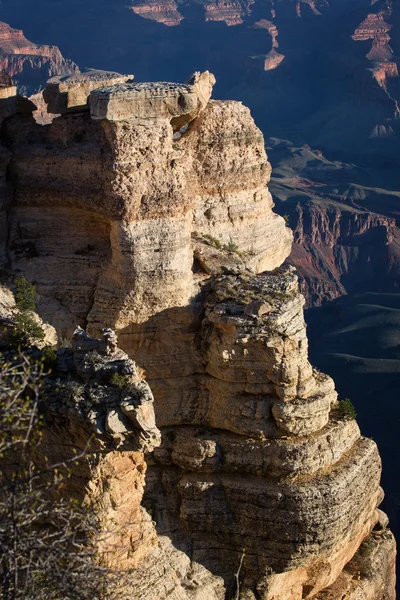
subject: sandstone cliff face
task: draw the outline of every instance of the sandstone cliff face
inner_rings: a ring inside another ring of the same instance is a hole
[[[78,328],[73,336],[71,348],[59,349],[54,374],[45,381],[44,406],[46,413],[47,427],[45,435],[45,447],[48,455],[55,463],[73,457],[74,450],[84,454],[84,458],[74,466],[69,491],[79,498],[85,498],[96,509],[104,533],[101,537],[99,551],[109,565],[119,568],[130,568],[140,559],[145,548],[156,544],[156,535],[151,525],[151,520],[141,506],[145,481],[146,465],[143,453],[151,451],[160,443],[160,434],[155,424],[152,393],[132,360],[116,346],[116,336],[111,330],[104,330],[102,339],[89,338],[86,333]]]
[[[66,435],[91,430],[108,451],[97,454],[94,467],[80,475],[88,494],[103,501],[105,529],[113,516],[129,534],[117,557],[119,564],[133,567],[125,597],[140,600],[225,600],[237,593],[234,575],[240,567],[240,597],[249,600],[299,600],[313,597],[338,599],[394,600],[394,540],[378,507],[382,499],[379,456],[374,441],[362,438],[356,423],[343,415],[332,380],[309,365],[302,298],[292,267],[279,267],[290,253],[292,236],[283,219],[272,212],[272,199],[266,185],[271,175],[262,137],[247,108],[236,102],[209,101],[214,78],[208,73],[193,75],[185,85],[121,83],[92,91],[87,112],[65,114],[43,128],[28,115],[14,114],[3,121],[4,225],[10,232],[2,254],[11,267],[35,282],[42,297],[40,312],[64,337],[79,324],[96,333],[105,326],[116,328],[120,345],[144,370],[154,397],[154,416],[149,388],[117,348],[111,331],[103,342],[75,332],[72,350],[59,354],[58,370],[73,371],[78,386],[56,381],[49,409],[55,416],[54,442],[62,450]],[[108,388],[113,371],[131,376],[128,391]],[[149,451],[145,488],[143,451]],[[364,561],[363,543],[372,549]]]
[[[77,324],[109,324],[120,330],[173,306],[186,306],[198,290],[197,277],[192,274],[194,246],[191,233],[214,236],[222,244],[235,244],[243,254],[243,264],[262,270],[274,268],[283,261],[291,245],[291,235],[282,218],[272,213],[272,199],[265,185],[271,175],[261,134],[250,117],[248,109],[235,102],[209,104],[187,133],[175,140],[172,126],[182,126],[202,109],[208,86],[200,82],[181,87],[161,87],[161,102],[166,102],[164,114],[146,117],[146,112],[160,91],[149,85],[149,91],[133,84],[127,91],[118,89],[107,105],[109,112],[120,94],[125,111],[138,110],[140,116],[121,120],[93,119],[87,114],[64,116],[54,121],[49,128],[42,128],[27,120],[23,128],[19,116],[5,124],[14,154],[8,172],[18,198],[9,221],[12,232],[9,242],[15,268],[22,268],[30,279],[35,280],[43,296],[43,309],[51,322],[56,318],[59,328],[70,330]],[[61,251],[64,257],[64,268],[46,277],[48,261],[57,261]],[[108,92],[93,92],[92,109],[97,113]],[[35,222],[40,213],[41,224]],[[64,250],[59,236],[65,240]]]

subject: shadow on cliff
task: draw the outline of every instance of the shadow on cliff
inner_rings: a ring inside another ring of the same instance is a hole
[[[400,405],[399,401],[400,379],[400,293],[365,293],[346,296],[317,308],[309,309],[306,313],[310,346],[310,359],[313,364],[333,377],[341,399],[348,397],[353,401],[358,413],[357,419],[363,434],[374,439],[378,445],[381,454],[383,465],[382,485],[386,495],[382,508],[387,512],[390,519],[390,525],[397,539],[400,539],[400,466],[398,458],[398,444],[400,421]]]

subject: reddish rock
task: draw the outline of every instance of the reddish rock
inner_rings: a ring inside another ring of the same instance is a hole
[[[149,2],[145,0],[136,0],[131,9],[134,13],[144,18],[156,21],[168,26],[174,26],[179,25],[183,18],[182,14],[179,12],[177,4],[174,0],[165,0],[164,2],[157,0]]]
[[[28,80],[30,71],[38,71],[38,78],[37,76],[38,87],[45,84],[48,78],[57,75],[79,74],[79,69],[76,64],[71,61],[64,58],[57,46],[45,45],[38,45],[27,40],[21,30],[14,29],[4,22],[0,22],[0,70],[8,73],[15,81],[20,89],[25,92],[34,92],[39,91],[31,88],[31,82]]]
[[[237,0],[231,1],[217,0],[205,5],[205,21],[224,21],[229,26],[241,24],[244,17],[250,14],[251,10],[251,5],[254,4],[254,0]]]

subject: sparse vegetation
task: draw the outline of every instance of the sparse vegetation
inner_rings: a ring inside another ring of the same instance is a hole
[[[278,301],[286,301],[294,295],[290,292],[286,292],[278,289],[268,291],[254,287],[250,283],[250,275],[244,272],[243,274],[227,277],[217,285],[214,292],[216,300],[220,302],[225,301],[232,301],[240,305],[246,305],[254,301],[268,302],[272,304]]]
[[[205,234],[203,237],[206,242],[217,249],[221,249],[224,247],[223,246],[220,240],[208,234]]]
[[[42,327],[35,319],[33,313],[36,307],[39,297],[35,286],[27,281],[25,277],[21,276],[15,280],[16,289],[15,296],[15,308],[13,311],[13,323],[11,332],[14,344],[23,348],[33,344],[43,342],[45,335]]]
[[[49,346],[45,346],[41,351],[41,358],[45,372],[50,373],[53,371],[56,365],[57,357],[56,351],[53,347]]]
[[[117,387],[124,388],[128,386],[130,382],[131,378],[127,375],[123,375],[118,373],[114,373],[111,379],[111,384]]]
[[[71,459],[54,465],[46,458],[44,436],[45,426],[38,409],[45,375],[41,362],[31,362],[23,353],[13,357],[11,362],[0,359],[0,597],[4,600],[97,600],[114,597],[106,590],[113,576],[109,569],[100,565],[95,542],[99,537],[99,525],[95,514],[82,501],[69,497],[66,491],[73,464],[84,458],[85,451],[76,449]]]
[[[20,276],[16,278],[15,283],[16,288],[15,295],[15,299],[16,307],[21,311],[34,311],[36,307],[39,297],[37,293],[36,286],[28,282],[24,276]]]
[[[344,420],[351,420],[356,419],[357,415],[355,408],[353,404],[349,398],[339,401],[336,410],[338,417]]]
[[[236,243],[231,239],[227,244],[223,244],[219,239],[214,237],[209,234],[205,234],[202,236],[196,232],[192,235],[195,237],[201,237],[211,246],[215,247],[216,249],[230,253],[233,253],[241,257],[246,253],[240,251]]]

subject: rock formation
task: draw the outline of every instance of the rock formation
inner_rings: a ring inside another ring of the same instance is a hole
[[[383,193],[382,188],[363,185],[364,173],[352,165],[327,159],[321,151],[313,149],[308,146],[296,147],[291,143],[283,140],[269,139],[266,146],[272,150],[275,162],[274,175],[269,186],[279,214],[284,215],[294,234],[294,242],[288,262],[297,267],[301,292],[305,295],[308,307],[317,306],[348,293],[375,292],[397,292],[400,274],[400,236],[397,224],[398,191]],[[369,174],[372,180],[377,174],[372,166]]]
[[[13,29],[6,23],[0,21],[0,71],[8,73],[18,84],[20,91],[31,93],[38,91],[40,85],[44,86],[49,78],[56,75],[68,75],[80,73],[78,67],[72,61],[64,59],[58,47],[52,46],[35,44],[27,40],[21,30]]]
[[[379,456],[374,442],[361,436],[357,425],[338,403],[332,380],[309,365],[302,298],[293,268],[280,266],[290,253],[292,236],[283,218],[275,214],[267,184],[271,173],[261,134],[246,108],[239,102],[209,100],[215,79],[209,72],[193,75],[186,84],[126,82],[94,89],[81,112],[66,112],[47,126],[39,126],[27,112],[8,116],[2,124],[3,226],[9,233],[3,248],[3,262],[35,283],[42,298],[38,311],[64,338],[81,325],[95,335],[106,326],[116,330],[119,345],[143,368],[154,398],[154,420],[151,391],[127,356],[117,349],[115,333],[106,329],[103,340],[91,338],[80,329],[75,332],[71,350],[58,351],[58,379],[49,390],[48,408],[55,422],[49,441],[61,452],[72,431],[77,446],[90,430],[99,444],[94,467],[80,475],[88,494],[100,499],[105,524],[115,517],[128,536],[120,541],[118,564],[134,568],[125,594],[138,600],[224,600],[239,592],[235,585],[235,572],[240,580],[240,597],[249,600],[347,599],[394,600],[394,540],[378,507],[382,499]],[[144,451],[150,452],[144,489]],[[62,369],[74,378],[62,380]]]
[[[132,4],[131,10],[136,14],[146,19],[150,19],[161,23],[169,27],[178,25],[183,20],[183,16],[179,11],[177,2],[174,0],[170,0],[162,2],[158,0],[151,2],[142,2],[139,0],[135,0]]]
[[[216,0],[210,1],[200,2],[205,21],[223,21],[229,26],[237,25],[243,22],[244,17],[250,14],[251,10],[251,5],[254,4],[254,0],[241,0],[225,1]],[[132,11],[144,18],[153,20],[168,26],[177,26],[185,18],[179,9],[181,3],[174,0],[163,1],[157,0],[134,0],[132,8]]]
[[[83,460],[75,464],[70,485],[70,492],[79,497],[85,497],[96,509],[105,535],[101,537],[99,551],[110,565],[120,568],[133,566],[130,556],[133,552],[136,561],[147,544],[154,544],[155,535],[151,526],[151,520],[141,506],[146,470],[144,452],[152,451],[160,442],[160,434],[155,424],[152,393],[149,387],[142,378],[136,364],[117,348],[115,334],[109,330],[103,330],[102,339],[89,338],[85,332],[78,328],[74,333],[71,348],[61,348],[58,352],[54,374],[45,380],[44,403],[48,425],[45,435],[45,446],[48,456],[55,462],[72,457],[77,450],[85,456]]]
[[[399,99],[391,95],[388,83],[391,79],[399,79],[399,74],[396,60],[393,55],[393,51],[389,44],[390,40],[389,32],[393,26],[385,20],[391,16],[392,9],[391,2],[387,1],[384,10],[380,10],[376,13],[369,13],[366,18],[356,29],[352,37],[356,41],[364,41],[372,39],[372,49],[367,53],[366,57],[372,64],[372,72],[377,82],[387,95],[388,99],[393,105],[396,117],[400,116]]]
[[[301,289],[307,300],[308,306],[316,306],[352,291],[359,291],[373,285],[375,289],[395,290],[397,286],[398,272],[396,253],[398,245],[397,232],[394,219],[367,211],[342,209],[339,203],[335,206],[327,206],[315,200],[304,206],[298,205],[291,215],[295,241],[289,261],[298,268],[301,281]]]

